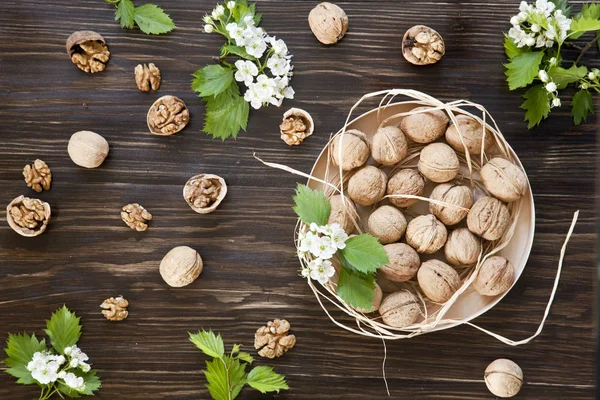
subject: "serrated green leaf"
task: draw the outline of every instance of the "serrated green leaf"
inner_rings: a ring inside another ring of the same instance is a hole
[[[506,69],[505,73],[509,85],[509,89],[512,90],[529,85],[535,78],[537,76],[540,69],[540,64],[544,55],[543,50],[538,52],[529,52],[520,54],[513,57],[508,64],[505,64]]]
[[[549,0],[556,5],[556,10],[561,10],[563,14],[564,15],[568,17],[569,17],[571,11],[571,7],[568,6],[568,0]]]
[[[525,101],[522,105],[521,108],[526,110],[525,119],[528,123],[528,130],[539,124],[541,120],[547,117],[551,107],[548,93],[544,87],[544,85],[536,85],[531,87],[530,87],[524,95]]]
[[[215,359],[211,361],[206,361],[206,370],[203,371],[208,382],[207,387],[213,400],[229,400],[229,396],[227,375],[227,371],[223,362],[221,359]]]
[[[566,88],[568,84],[572,83],[577,82],[586,76],[588,71],[585,66],[581,66],[577,67],[574,63],[569,69],[565,69],[561,67],[553,67],[548,70],[548,74],[552,81],[554,81],[558,88],[558,89],[562,89]]]
[[[162,34],[167,33],[176,28],[175,24],[168,14],[165,13],[163,9],[153,4],[145,4],[135,8],[134,20],[143,32],[147,34]]]
[[[593,19],[600,19],[600,4],[596,3],[593,3],[589,4],[584,4],[581,11],[575,18],[576,19],[580,18]]]
[[[245,59],[250,60],[255,60],[257,59],[253,56],[249,55],[246,51],[244,47],[234,45],[230,45],[226,44],[227,45],[222,46],[221,53],[221,57],[224,57],[230,54],[233,54]]]
[[[544,14],[540,13],[532,13],[528,15],[528,22],[531,22],[531,24],[536,24],[540,26],[545,29],[548,29],[548,19]]]
[[[224,355],[224,343],[222,338],[219,333],[219,335],[215,335],[212,330],[207,331],[201,330],[194,334],[188,333],[191,342],[205,354],[211,357],[218,358],[222,358]]]
[[[594,112],[592,94],[587,90],[580,90],[573,95],[572,104],[571,116],[573,116],[574,122],[575,125],[579,125],[583,122],[586,121],[589,114]]]
[[[120,21],[121,28],[133,28],[135,24],[134,18],[135,14],[135,6],[131,0],[121,0],[118,5],[115,14],[115,20]]]
[[[248,353],[244,352],[239,352],[237,356],[237,358],[248,363],[248,364],[252,364],[254,360],[252,356]]]
[[[28,363],[32,360],[34,353],[47,350],[47,346],[44,339],[38,340],[34,334],[30,336],[23,334],[9,334],[5,351],[8,358],[3,361],[8,368],[6,372],[16,378],[18,378],[17,383],[22,384],[33,384],[35,381],[26,367]]]
[[[60,354],[64,354],[64,348],[75,345],[78,341],[81,335],[81,330],[82,326],[79,324],[80,318],[68,310],[66,306],[63,306],[52,315],[51,319],[47,321],[47,327],[45,331],[48,336],[53,347]]]
[[[327,224],[331,210],[331,204],[322,191],[312,189],[307,186],[299,183],[296,190],[296,194],[293,198],[296,205],[292,208],[298,216],[300,220],[306,224],[316,223],[317,225],[322,226]]]
[[[289,389],[284,376],[273,371],[273,367],[267,366],[259,366],[253,368],[248,375],[247,382],[250,386],[264,394],[268,392],[275,392],[279,393],[280,390],[287,390]]]
[[[374,276],[342,268],[340,271],[336,292],[345,303],[353,307],[367,310],[372,309],[375,295],[375,280]]]
[[[527,51],[528,51],[526,47],[519,48],[514,42],[514,40],[507,35],[505,34],[504,46],[505,52],[508,58],[511,59]]]
[[[241,129],[246,130],[249,116],[249,105],[242,96],[236,95],[228,103],[224,104],[221,108],[217,108],[208,101],[207,106],[207,111],[203,131],[215,138],[221,138],[223,141],[230,137],[236,138]]]
[[[192,89],[196,92],[198,92],[201,97],[215,96],[225,91],[234,84],[233,70],[228,67],[223,67],[220,65],[210,65],[198,70],[193,74],[194,78],[192,82]]]
[[[576,39],[583,35],[585,32],[594,31],[600,30],[600,19],[597,17],[583,16],[583,15],[578,18],[574,18],[571,23],[570,32],[569,30],[568,38],[572,39]]]
[[[349,238],[346,242],[346,247],[340,250],[340,252],[348,263],[349,263],[357,270],[363,273],[375,273],[381,266],[390,263],[389,259],[382,244],[374,237],[368,234],[362,234]]]
[[[232,393],[232,399],[235,399],[239,394],[243,388],[246,381],[247,376],[245,371],[246,369],[246,364],[242,364],[239,360],[230,358],[226,360],[229,368],[229,373],[230,389]]]

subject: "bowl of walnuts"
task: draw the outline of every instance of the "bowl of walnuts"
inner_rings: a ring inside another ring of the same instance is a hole
[[[353,109],[365,99],[379,96],[384,98],[378,107],[357,117],[331,138],[314,165],[308,186],[323,191],[331,203],[330,223],[339,223],[348,235],[368,233],[377,238],[384,248],[390,262],[378,269],[372,310],[356,310],[337,297],[335,278],[325,285],[329,300],[356,320],[360,329],[348,327],[334,320],[340,326],[365,335],[397,339],[449,328],[470,321],[495,306],[515,283],[525,267],[533,241],[535,222],[534,202],[528,179],[522,164],[499,130],[492,118],[481,105],[462,100],[445,103],[418,91],[395,89],[365,96]],[[410,96],[410,101],[395,102],[396,95]],[[323,293],[313,289],[318,297]]]

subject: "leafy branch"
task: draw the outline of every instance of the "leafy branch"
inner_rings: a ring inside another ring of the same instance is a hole
[[[131,0],[107,0],[105,1],[116,6],[115,20],[120,22],[121,28],[134,29],[137,25],[145,34],[153,34],[157,35],[167,33],[177,28],[169,15],[165,13],[163,9],[153,4],[148,3],[141,6],[136,7]]]

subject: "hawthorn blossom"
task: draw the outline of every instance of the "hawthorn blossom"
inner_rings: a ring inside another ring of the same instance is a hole
[[[239,60],[235,62],[235,66],[237,70],[234,76],[237,82],[244,82],[245,85],[248,86],[253,82],[255,76],[258,75],[258,68],[254,62],[248,61]]]

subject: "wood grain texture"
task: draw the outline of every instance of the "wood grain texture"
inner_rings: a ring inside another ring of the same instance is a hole
[[[46,161],[53,171],[53,189],[38,196],[52,204],[53,216],[47,232],[34,239],[22,238],[0,222],[0,338],[22,331],[41,333],[45,319],[63,303],[83,318],[84,332],[81,344],[102,376],[103,388],[95,398],[104,400],[209,399],[201,371],[205,357],[187,341],[187,332],[204,327],[220,331],[229,345],[240,342],[252,350],[254,331],[269,319],[287,317],[298,339],[297,347],[271,364],[288,377],[291,391],[266,397],[247,389],[239,399],[387,399],[381,374],[382,342],[356,336],[336,328],[323,313],[307,285],[297,275],[298,265],[292,242],[294,219],[290,201],[297,178],[254,161],[253,154],[308,172],[330,134],[342,125],[350,107],[364,93],[395,87],[418,89],[447,101],[464,98],[486,105],[521,159],[529,175],[536,203],[536,234],[531,258],[520,280],[502,302],[475,322],[510,338],[520,339],[533,334],[543,313],[553,281],[559,250],[575,209],[582,212],[566,256],[562,280],[544,332],[530,344],[513,349],[470,327],[461,327],[404,341],[387,342],[386,371],[393,399],[491,399],[482,378],[485,367],[497,357],[512,358],[523,368],[526,382],[519,399],[591,399],[594,395],[594,311],[596,220],[595,199],[596,117],[579,127],[573,127],[566,107],[553,111],[550,120],[531,132],[525,129],[520,93],[509,92],[503,77],[502,33],[519,5],[516,1],[479,2],[455,1],[339,1],[350,18],[350,31],[340,43],[329,48],[319,44],[308,29],[307,14],[317,1],[258,1],[266,31],[285,40],[294,56],[296,98],[284,104],[307,109],[315,119],[316,133],[299,147],[290,148],[279,139],[278,126],[283,111],[272,107],[252,113],[248,128],[236,141],[213,141],[201,132],[204,108],[189,87],[192,72],[210,62],[222,39],[202,33],[201,17],[212,9],[215,1],[185,0],[158,1],[179,25],[175,32],[157,38],[121,29],[113,19],[114,8],[102,0],[22,0],[0,2],[0,203],[7,204],[19,194],[35,194],[22,182],[22,166],[38,157]],[[90,76],[78,70],[65,55],[64,42],[71,32],[82,29],[94,29],[107,39],[112,55],[106,71]],[[414,67],[401,57],[401,36],[416,23],[427,23],[443,35],[447,46],[445,58],[433,67]],[[171,247],[186,244],[200,251],[206,265],[196,283],[181,289],[168,288],[158,273],[158,262]],[[217,211],[206,216],[193,213],[180,195],[188,177],[203,172],[215,173],[227,179],[230,193]],[[147,132],[145,113],[157,96],[175,94],[190,106],[190,126],[172,137],[157,137]],[[65,149],[71,133],[85,129],[97,132],[108,140],[112,149],[104,165],[89,171],[72,164]],[[137,91],[132,70],[140,62],[156,62],[163,74],[163,84],[156,95]],[[155,215],[148,232],[135,233],[120,220],[119,209],[129,202],[139,202]],[[97,306],[107,297],[123,294],[131,303],[129,318],[122,323],[108,323]],[[9,400],[34,399],[36,388],[15,385],[4,372],[0,376],[0,399]],[[597,52],[588,60],[598,62]]]

